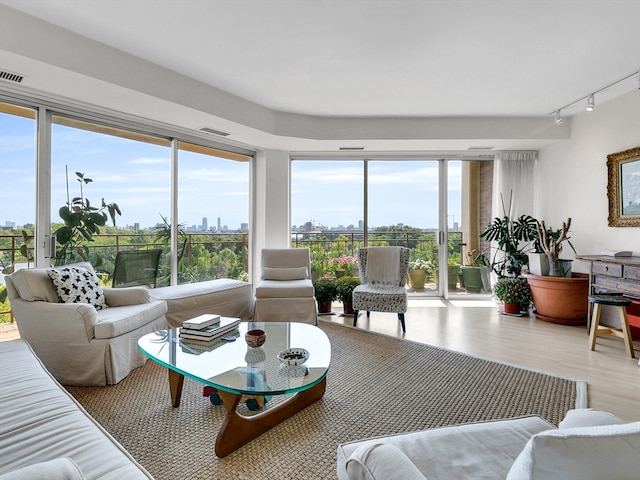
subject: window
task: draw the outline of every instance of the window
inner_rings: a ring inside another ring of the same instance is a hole
[[[180,141],[178,157],[178,204],[180,235],[178,248],[179,264],[178,283],[226,277],[248,279],[249,188],[250,168],[249,157]]]
[[[0,268],[4,269],[15,264],[26,266],[33,261],[33,240],[28,240],[28,249],[20,250],[24,243],[23,230],[28,237],[33,236],[35,223],[36,165],[36,111],[32,109],[4,103],[0,103],[0,228],[2,232],[1,243]]]

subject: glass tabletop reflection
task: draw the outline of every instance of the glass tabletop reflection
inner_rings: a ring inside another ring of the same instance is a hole
[[[309,324],[292,322],[288,323],[272,322],[242,322],[238,328],[224,337],[236,337],[235,342],[219,339],[208,342],[179,338],[179,328],[156,331],[141,337],[138,342],[139,348],[147,357],[177,373],[218,389],[236,394],[265,395],[288,394],[305,390],[319,383],[326,375],[331,359],[331,347],[328,337],[320,328]],[[278,357],[279,352],[289,348],[305,348],[309,353],[309,357],[304,364],[296,366],[283,364]],[[252,329],[265,330],[267,337],[265,343],[259,348],[249,347],[244,339],[245,333]]]

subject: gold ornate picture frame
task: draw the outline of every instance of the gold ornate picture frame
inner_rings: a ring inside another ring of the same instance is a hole
[[[615,227],[640,227],[640,146],[628,150],[607,155],[608,184],[607,193],[609,205],[608,225]]]

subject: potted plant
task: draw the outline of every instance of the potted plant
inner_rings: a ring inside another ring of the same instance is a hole
[[[408,278],[411,288],[416,289],[424,289],[427,277],[432,274],[433,269],[431,263],[427,260],[418,258],[409,262]]]
[[[337,297],[343,304],[343,312],[346,314],[353,314],[354,312],[352,306],[352,295],[353,291],[360,283],[360,278],[349,276],[344,276],[336,280],[336,289]]]
[[[526,279],[518,277],[503,277],[498,280],[493,287],[493,292],[496,298],[504,304],[504,313],[518,313],[522,310],[528,310],[532,298],[531,291]]]
[[[318,305],[318,314],[324,314],[331,313],[332,309],[332,302],[337,299],[337,287],[335,278],[324,277],[314,282],[315,297]]]
[[[528,263],[527,253],[531,248],[530,242],[537,239],[537,220],[529,215],[522,215],[516,219],[512,219],[510,214],[511,208],[511,199],[509,209],[505,208],[504,201],[502,201],[503,211],[503,217],[496,217],[484,230],[479,236],[482,239],[498,244],[489,263],[492,270],[499,278],[510,276],[517,277],[521,275],[523,266]]]
[[[563,222],[562,228],[555,230],[552,228],[547,228],[544,221],[537,223],[538,244],[547,257],[549,268],[548,276],[556,276],[571,277],[570,266],[568,270],[562,268],[561,262],[571,262],[568,260],[562,260],[558,257],[562,251],[562,244],[565,240],[576,254],[575,249],[570,241],[568,234],[571,224],[571,218],[568,218],[567,222]]]
[[[116,225],[116,215],[122,215],[117,203],[106,204],[103,198],[100,207],[94,207],[84,195],[83,186],[92,182],[92,179],[85,177],[84,173],[75,172],[77,180],[80,184],[80,196],[70,200],[67,176],[67,203],[59,209],[59,214],[64,223],[62,227],[58,228],[54,233],[56,240],[60,246],[57,250],[55,264],[57,266],[80,261],[88,261],[89,250],[85,243],[93,241],[93,235],[100,233],[100,227],[105,225],[108,218],[104,210],[107,210],[114,226]],[[96,256],[93,262],[94,267],[101,266],[102,258]]]
[[[479,254],[476,250],[472,250],[467,253],[467,259],[464,265],[461,266],[461,286],[470,292],[478,293],[483,291],[485,285],[483,277],[483,269],[487,269],[487,280],[488,278],[488,261],[485,254],[481,252]]]
[[[337,279],[338,278],[344,276],[354,276],[358,268],[356,259],[352,256],[348,255],[343,255],[339,257],[330,258],[329,265],[331,271]]]
[[[326,275],[329,270],[329,261],[328,254],[325,252],[324,247],[318,246],[311,246],[310,250],[311,270],[311,277],[314,282],[320,279]]]
[[[525,276],[531,289],[537,318],[551,322],[571,325],[585,323],[588,312],[589,278],[588,274],[575,273],[565,276],[566,272],[561,270],[559,255],[562,250],[562,243],[566,241],[573,250],[573,246],[569,241],[568,233],[571,225],[570,217],[563,225],[561,229],[554,229],[546,226],[545,221],[537,222],[537,241],[548,259],[549,267],[549,275],[537,275],[530,273]]]

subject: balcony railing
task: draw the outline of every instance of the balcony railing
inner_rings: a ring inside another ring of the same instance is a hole
[[[180,245],[179,283],[204,281],[222,277],[248,280],[249,253],[248,244],[248,233],[217,233],[200,232],[183,234]],[[160,246],[164,249],[161,259],[158,286],[169,285],[170,253],[167,247],[154,241],[155,235],[146,233],[119,233],[94,236],[94,241],[86,244],[90,252],[90,261],[101,257],[102,263],[96,269],[105,285],[110,285],[116,254],[121,250],[156,248]],[[306,247],[310,249],[314,273],[322,274],[331,258],[346,255],[354,255],[364,244],[363,232],[345,231],[318,232],[292,232],[291,237],[291,247]],[[437,257],[437,234],[433,231],[415,231],[387,230],[383,232],[369,232],[367,241],[370,246],[384,245],[409,247],[412,251],[411,257],[431,260],[435,266]],[[0,234],[0,266],[3,270],[12,266],[28,266],[27,258],[20,251],[23,241],[22,235]],[[462,244],[462,232],[449,232],[449,256],[459,263]],[[0,305],[0,323],[11,321],[10,306],[6,303]]]

